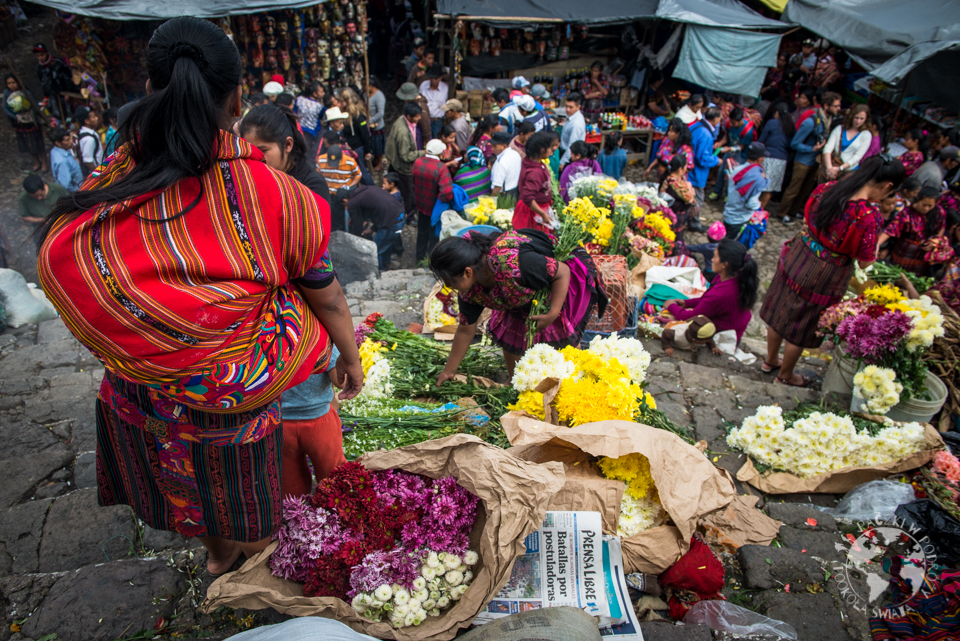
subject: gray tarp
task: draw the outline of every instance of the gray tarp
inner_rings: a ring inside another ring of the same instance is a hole
[[[925,42],[960,40],[960,1],[950,0],[789,0],[782,16],[783,20],[801,25],[851,53],[868,70],[873,70],[912,45]]]
[[[759,94],[767,70],[775,65],[781,35],[712,27],[691,24],[687,25],[684,42],[673,75],[713,90],[755,96]]]
[[[917,95],[952,111],[960,111],[960,85],[956,81],[957,70],[960,69],[960,39],[936,42],[926,42],[913,45],[871,72],[871,75],[891,85],[901,85],[906,79],[905,96]]]
[[[437,5],[439,14],[499,18],[524,17],[539,19],[550,19],[593,24],[630,22],[646,18],[657,18],[679,22],[704,25],[749,28],[778,28],[787,27],[784,23],[766,18],[748,8],[737,0],[603,0],[591,2],[580,0],[438,0]]]
[[[318,4],[318,0],[123,0],[32,0],[33,2],[59,10],[94,17],[119,20],[157,20],[168,19],[180,16],[191,16],[203,18],[214,18],[232,15],[244,15],[275,10],[309,7]]]
[[[771,29],[787,27],[785,23],[764,17],[736,0],[660,0],[656,14],[658,18],[685,23],[716,27],[763,28]],[[777,65],[775,60],[771,66]]]

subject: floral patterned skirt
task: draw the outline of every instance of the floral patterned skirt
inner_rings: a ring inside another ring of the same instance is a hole
[[[108,371],[104,378],[97,401],[97,476],[99,501],[102,506],[123,504],[131,506],[138,517],[154,529],[175,531],[187,537],[216,536],[235,541],[254,542],[271,536],[281,521],[281,470],[282,436],[279,400],[249,411],[233,414],[216,414],[190,409],[147,387],[121,379]]]
[[[607,298],[603,282],[593,261],[586,252],[579,250],[565,262],[571,273],[568,293],[560,314],[554,322],[535,337],[535,343],[546,343],[558,349],[568,346],[578,346],[591,316],[592,309],[598,305],[601,316],[607,304]],[[527,312],[516,310],[505,311],[493,310],[489,326],[494,342],[511,354],[521,355],[527,350],[526,327]]]

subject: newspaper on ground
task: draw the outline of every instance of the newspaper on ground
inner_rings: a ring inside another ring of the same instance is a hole
[[[475,626],[512,614],[547,607],[570,606],[579,608],[598,618],[601,635],[611,640],[639,641],[643,639],[626,585],[620,541],[616,536],[603,536],[601,514],[596,512],[548,511],[541,528],[525,538],[526,553],[516,559],[509,581],[474,621]]]

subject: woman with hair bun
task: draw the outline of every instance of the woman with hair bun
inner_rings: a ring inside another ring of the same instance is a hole
[[[590,255],[580,248],[564,262],[553,259],[554,238],[545,233],[530,229],[519,229],[501,234],[486,235],[475,232],[441,241],[430,254],[430,266],[435,276],[447,286],[459,292],[459,324],[446,366],[437,379],[438,385],[453,378],[475,335],[479,318],[485,307],[493,310],[489,327],[494,341],[502,348],[508,372],[512,376],[515,363],[527,349],[527,317],[537,322],[535,342],[548,344],[559,349],[569,345],[578,346],[592,311],[596,308],[601,317],[606,307],[607,298],[602,280]],[[538,291],[550,287],[550,307],[546,314],[529,316],[532,304]]]
[[[241,61],[237,48],[220,28],[206,20],[184,16],[167,21],[154,32],[146,53],[148,94],[133,105],[121,128],[122,146],[69,197],[61,198],[41,228],[38,270],[42,286],[70,330],[107,368],[97,400],[97,480],[100,505],[127,504],[149,527],[198,538],[208,551],[207,570],[218,576],[267,546],[281,521],[281,393],[327,367],[334,345],[341,351],[336,370],[342,398],[353,398],[362,388],[363,375],[346,300],[325,257],[331,216],[327,203],[291,177],[268,166],[261,151],[228,131],[241,112]]]

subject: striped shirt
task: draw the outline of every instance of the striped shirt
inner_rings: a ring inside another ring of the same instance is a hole
[[[358,164],[353,158],[346,154],[342,155],[339,165],[332,165],[328,163],[328,157],[326,153],[317,158],[317,171],[321,173],[327,181],[331,194],[334,194],[340,188],[356,184],[361,178],[361,173]]]

